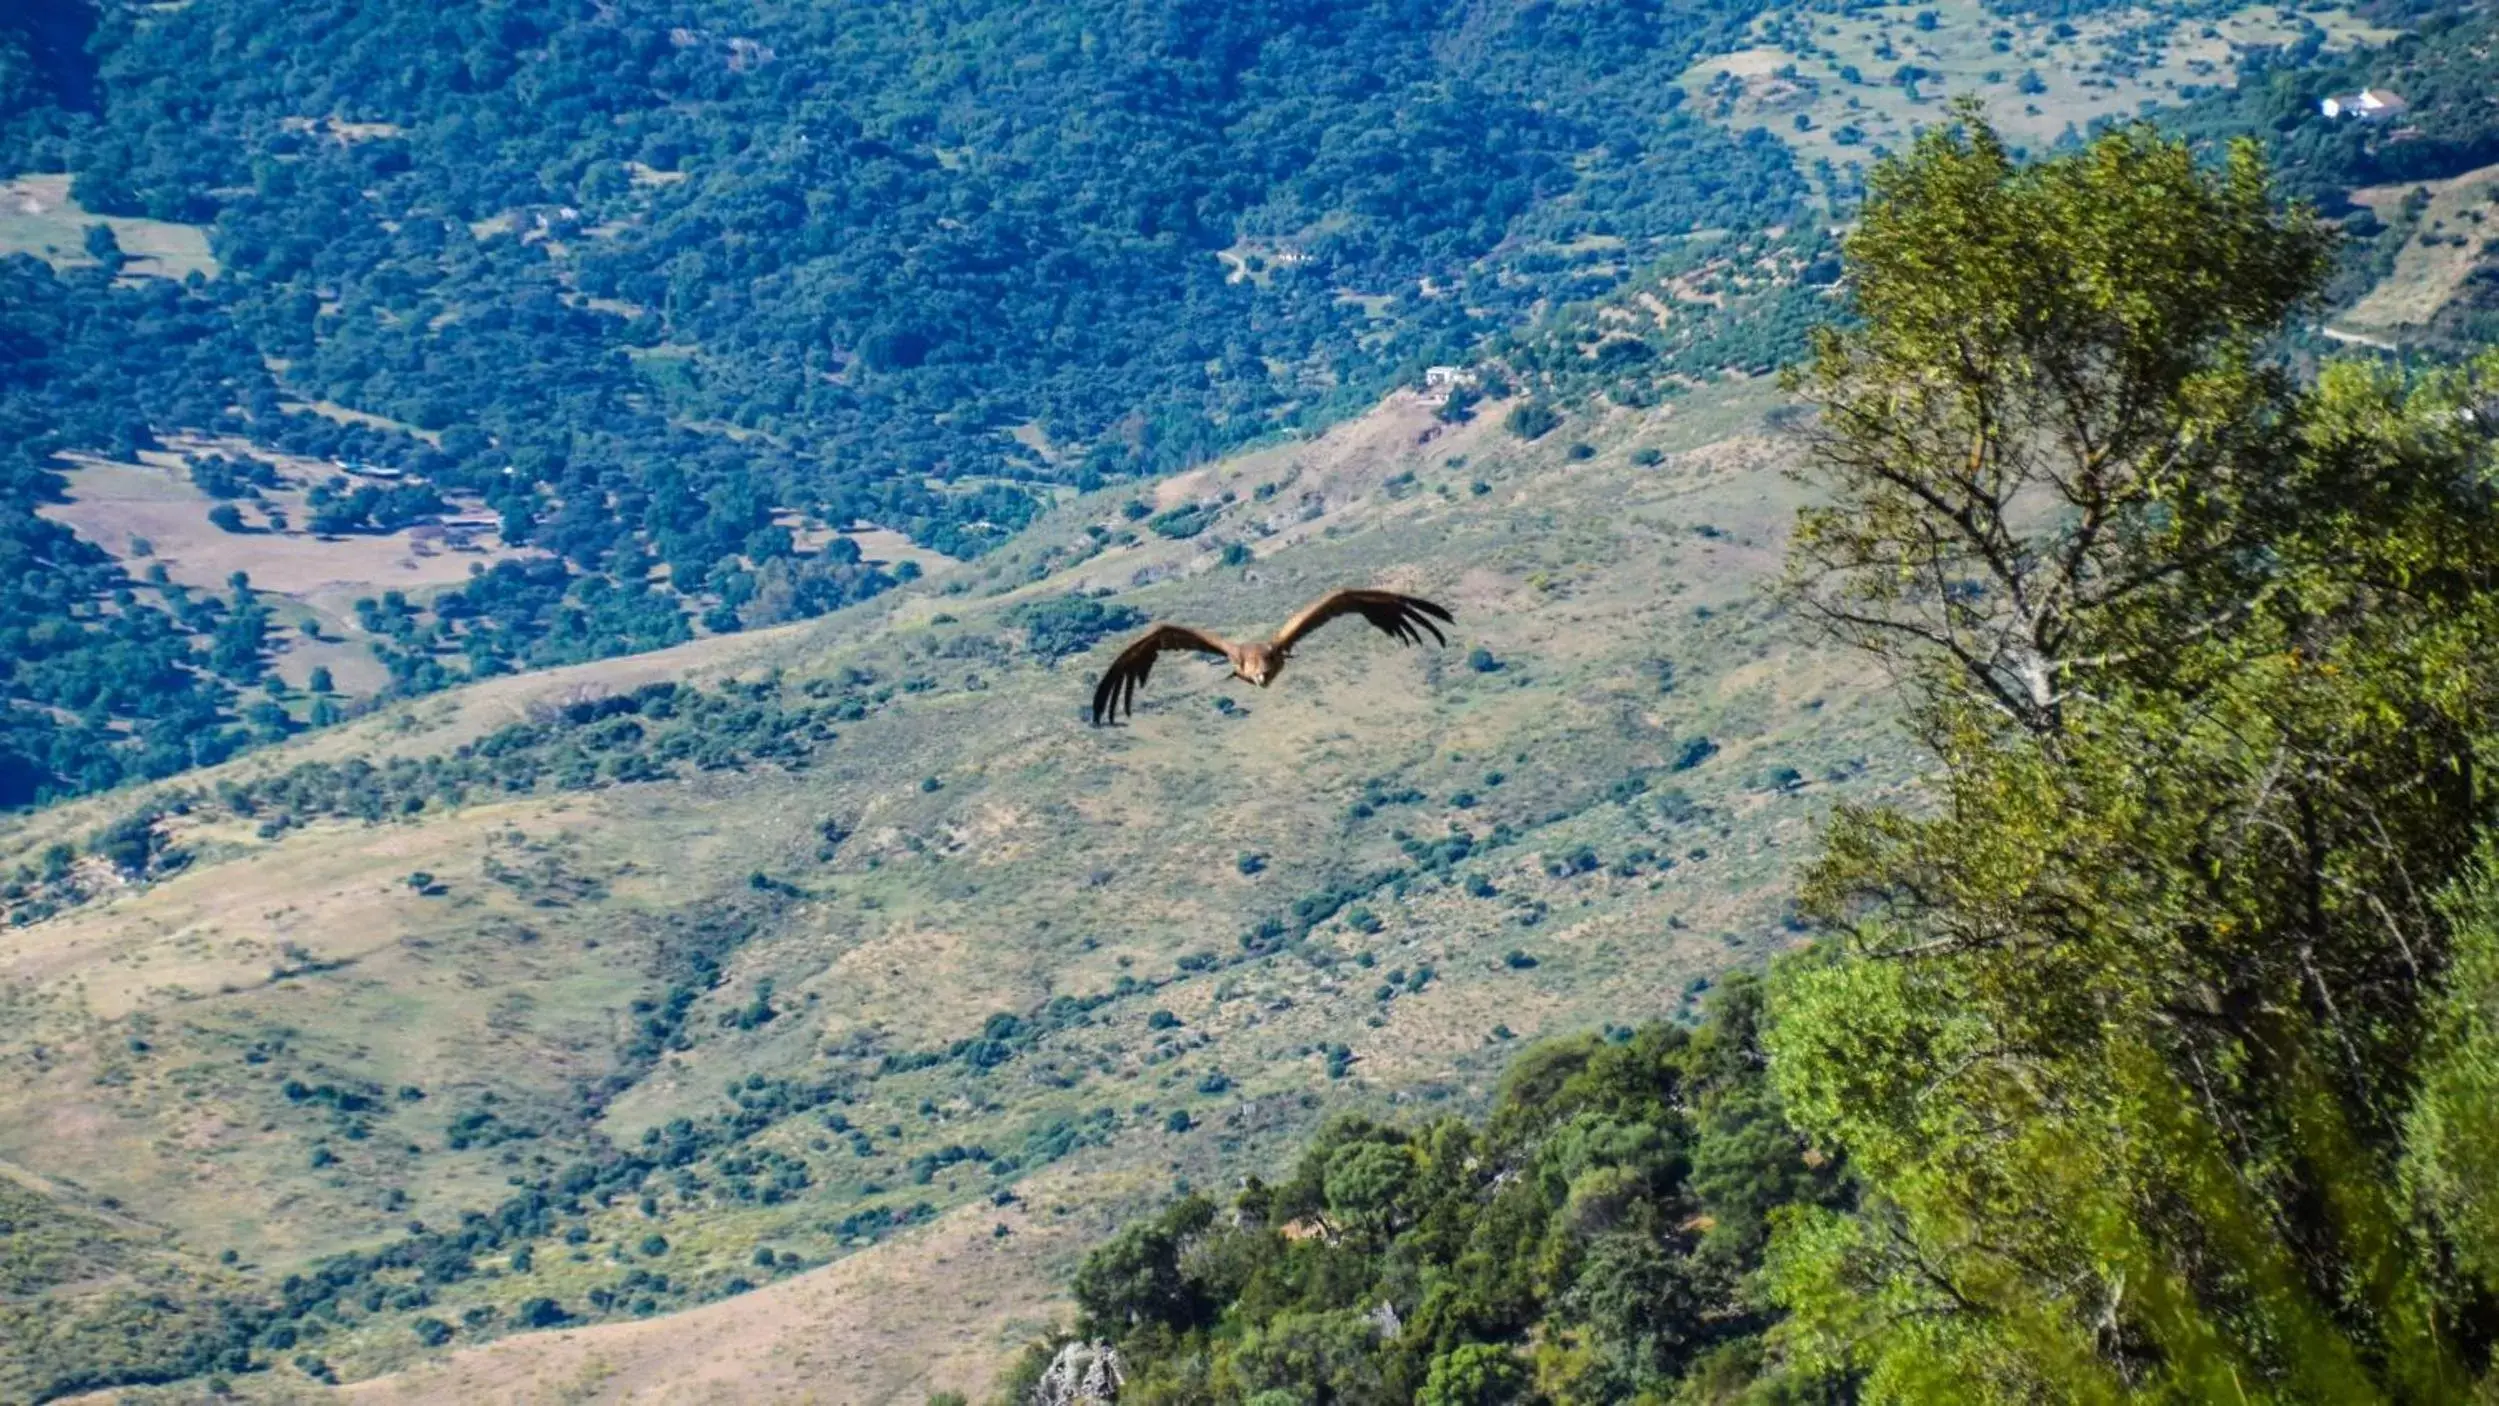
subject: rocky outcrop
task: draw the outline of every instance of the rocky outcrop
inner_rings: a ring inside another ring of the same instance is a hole
[[[1031,1406],[1104,1406],[1117,1401],[1126,1378],[1117,1350],[1106,1343],[1076,1341],[1065,1344],[1040,1379],[1031,1398]]]

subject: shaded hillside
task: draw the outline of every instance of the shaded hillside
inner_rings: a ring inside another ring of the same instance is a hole
[[[1785,854],[1829,796],[1883,786],[1883,725],[1849,678],[1797,651],[1759,591],[1791,504],[1775,442],[1743,436],[1768,400],[1738,385],[1645,416],[1568,422],[1531,444],[1497,427],[1506,406],[1454,427],[1408,396],[1326,437],[1062,508],[1003,553],[818,623],[439,695],[152,792],[62,806],[0,835],[32,920],[0,939],[11,999],[0,1156],[51,1178],[73,1205],[119,1201],[205,1261],[234,1250],[256,1382],[362,1375],[525,1327],[644,1317],[767,1286],[860,1251],[907,1275],[919,1222],[1096,1216],[1188,1184],[1220,1187],[1338,1109],[1479,1101],[1516,1042],[1550,1031],[1689,1014],[1709,975],[1786,942]],[[1348,579],[1421,589],[1456,608],[1462,635],[1448,651],[1409,651],[1333,626],[1268,694],[1214,684],[1184,662],[1158,672],[1133,727],[1096,732],[1079,717],[1103,644],[1074,643],[1125,609],[1248,627]],[[20,1364],[16,1382],[61,1381],[75,1363]],[[1035,1233],[1032,1253],[1063,1257],[1080,1247]],[[998,1349],[1040,1325],[1008,1315]]]

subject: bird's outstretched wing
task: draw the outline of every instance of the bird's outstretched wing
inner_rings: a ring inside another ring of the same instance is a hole
[[[1114,722],[1123,706],[1133,715],[1133,696],[1147,679],[1159,654],[1167,651],[1184,650],[1229,657],[1230,649],[1221,638],[1184,626],[1165,624],[1152,628],[1125,648],[1106,670],[1095,691],[1092,704],[1093,722],[1097,727],[1107,720]]]
[[[1404,643],[1419,643],[1423,632],[1429,632],[1437,644],[1448,642],[1433,620],[1449,624],[1454,619],[1447,609],[1423,599],[1382,590],[1344,589],[1329,593],[1297,614],[1280,629],[1270,643],[1278,650],[1290,650],[1299,639],[1339,616],[1356,612],[1377,628]]]

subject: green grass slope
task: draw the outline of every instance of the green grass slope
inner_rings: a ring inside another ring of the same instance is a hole
[[[869,1400],[977,1379],[1048,1315],[1057,1274],[1122,1207],[1268,1165],[1332,1110],[1483,1098],[1514,1039],[1688,1011],[1699,982],[1782,943],[1786,862],[1831,800],[1887,787],[1885,722],[1864,681],[1810,650],[1767,595],[1793,499],[1764,384],[1728,381],[1656,411],[1570,421],[1531,444],[1499,428],[1502,404],[1454,426],[1405,393],[1319,439],[1271,446],[1162,483],[1069,501],[992,557],[815,623],[441,694],[157,790],[88,799],[0,829],[0,868],[18,925],[0,931],[0,1157],[48,1206],[0,1232],[0,1264],[38,1260],[55,1217],[115,1217],[189,1277],[163,1300],[220,1326],[217,1353],[97,1366],[74,1347],[0,1350],[0,1399],[221,1368],[237,1390],[280,1395],[335,1375],[396,1399],[479,1399],[478,1361],[512,1392],[664,1389],[731,1351],[766,1392],[844,1376]],[[1268,693],[1175,658],[1156,673],[1132,726],[1095,731],[1080,714],[1124,610],[1248,632],[1343,582],[1397,585],[1455,608],[1451,647],[1401,651],[1357,626],[1331,626]],[[66,1291],[39,1287],[15,1309],[40,1323],[75,1309]]]

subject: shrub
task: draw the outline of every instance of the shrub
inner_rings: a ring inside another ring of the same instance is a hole
[[[1105,636],[1144,624],[1146,617],[1131,606],[1110,604],[1088,597],[1070,595],[1023,603],[1006,614],[1007,623],[1025,630],[1028,650],[1051,661],[1086,652]]]
[[[1515,407],[1505,419],[1504,428],[1522,440],[1533,441],[1542,437],[1560,426],[1563,417],[1558,412],[1543,403],[1530,401]]]

